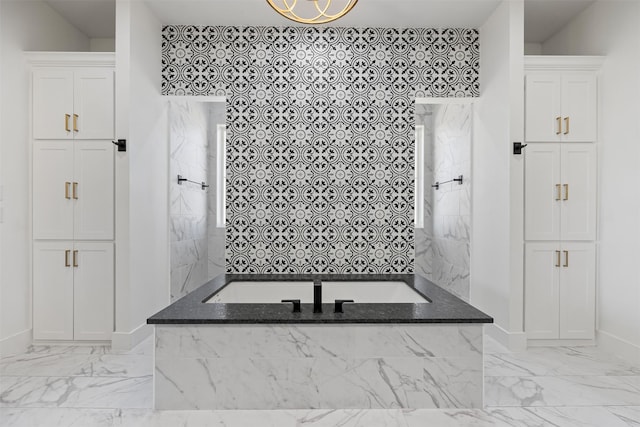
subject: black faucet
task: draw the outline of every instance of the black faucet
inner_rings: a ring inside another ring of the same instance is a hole
[[[316,313],[322,313],[322,285],[320,280],[315,278],[314,283],[314,308],[313,312]]]

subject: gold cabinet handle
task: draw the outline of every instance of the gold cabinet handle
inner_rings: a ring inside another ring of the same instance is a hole
[[[559,115],[556,119],[557,123],[557,129],[556,135],[560,135],[562,132],[562,119]]]
[[[565,117],[564,119],[565,123],[565,128],[566,128],[564,133],[565,135],[569,134],[570,130],[570,119],[569,117]]]
[[[78,267],[78,250],[74,250],[73,253],[73,267]]]
[[[556,199],[554,200],[558,201],[561,200],[561,184],[556,184]]]
[[[69,127],[69,120],[70,116],[69,114],[65,114],[65,129],[68,133],[69,132],[71,131]]]
[[[569,188],[568,184],[563,184],[565,191],[565,196],[563,200],[569,200]]]
[[[70,250],[65,250],[65,267],[70,267],[69,260]]]
[[[557,250],[555,251],[556,255],[556,262],[555,267],[560,267],[560,262],[561,255],[559,250]]]
[[[65,199],[70,199],[70,196],[69,191],[71,183],[69,182],[65,182]]]
[[[77,190],[78,188],[78,184],[77,182],[73,182],[73,199],[77,200],[78,198]]]
[[[564,250],[566,251],[563,251],[565,256],[565,264],[564,262],[563,267],[567,267],[569,266],[568,251]]]
[[[74,132],[78,132],[78,117],[80,117],[76,114],[73,114],[73,128]]]

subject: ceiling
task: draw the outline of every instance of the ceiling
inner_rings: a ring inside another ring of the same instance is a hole
[[[480,27],[502,0],[360,0],[353,11],[332,25],[338,26],[361,27]],[[291,22],[273,12],[265,0],[131,0],[136,1],[146,1],[162,22],[168,24],[215,25],[272,25],[276,26],[291,25]],[[596,0],[525,0],[525,41],[538,43],[546,40]],[[44,0],[89,38],[113,38],[115,34],[115,0]]]

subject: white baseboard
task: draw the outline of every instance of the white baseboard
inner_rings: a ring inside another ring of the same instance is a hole
[[[632,363],[640,365],[640,346],[632,343],[626,340],[604,331],[600,330],[596,332],[598,347],[607,352],[615,355]]]
[[[494,323],[485,325],[485,333],[497,341],[511,351],[524,351],[527,347],[527,343],[526,334],[523,332],[509,332],[505,330],[498,325]]]
[[[24,353],[32,343],[32,329],[27,329],[17,333],[1,340],[0,341],[0,354],[2,357],[17,354]]]
[[[130,332],[114,332],[112,336],[112,349],[119,350],[130,350],[153,333],[153,326],[145,323],[139,326]]]

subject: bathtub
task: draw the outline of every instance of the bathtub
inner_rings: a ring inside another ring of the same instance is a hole
[[[405,282],[399,281],[322,281],[322,303],[332,303],[338,299],[350,299],[357,303],[380,304],[387,303],[429,303],[429,300],[410,287]],[[269,304],[280,303],[285,299],[299,299],[301,303],[313,303],[313,282],[293,281],[289,282],[279,281],[232,281],[205,302],[210,303],[245,303]]]
[[[160,410],[348,409],[483,408],[483,324],[492,323],[493,319],[419,275],[227,275],[219,276],[147,319],[154,328],[154,408]],[[313,282],[322,280],[323,313],[313,311]],[[345,306],[342,314],[334,311],[334,299],[353,299],[356,303]],[[290,304],[282,304],[281,299],[301,299],[301,312],[294,312]]]

